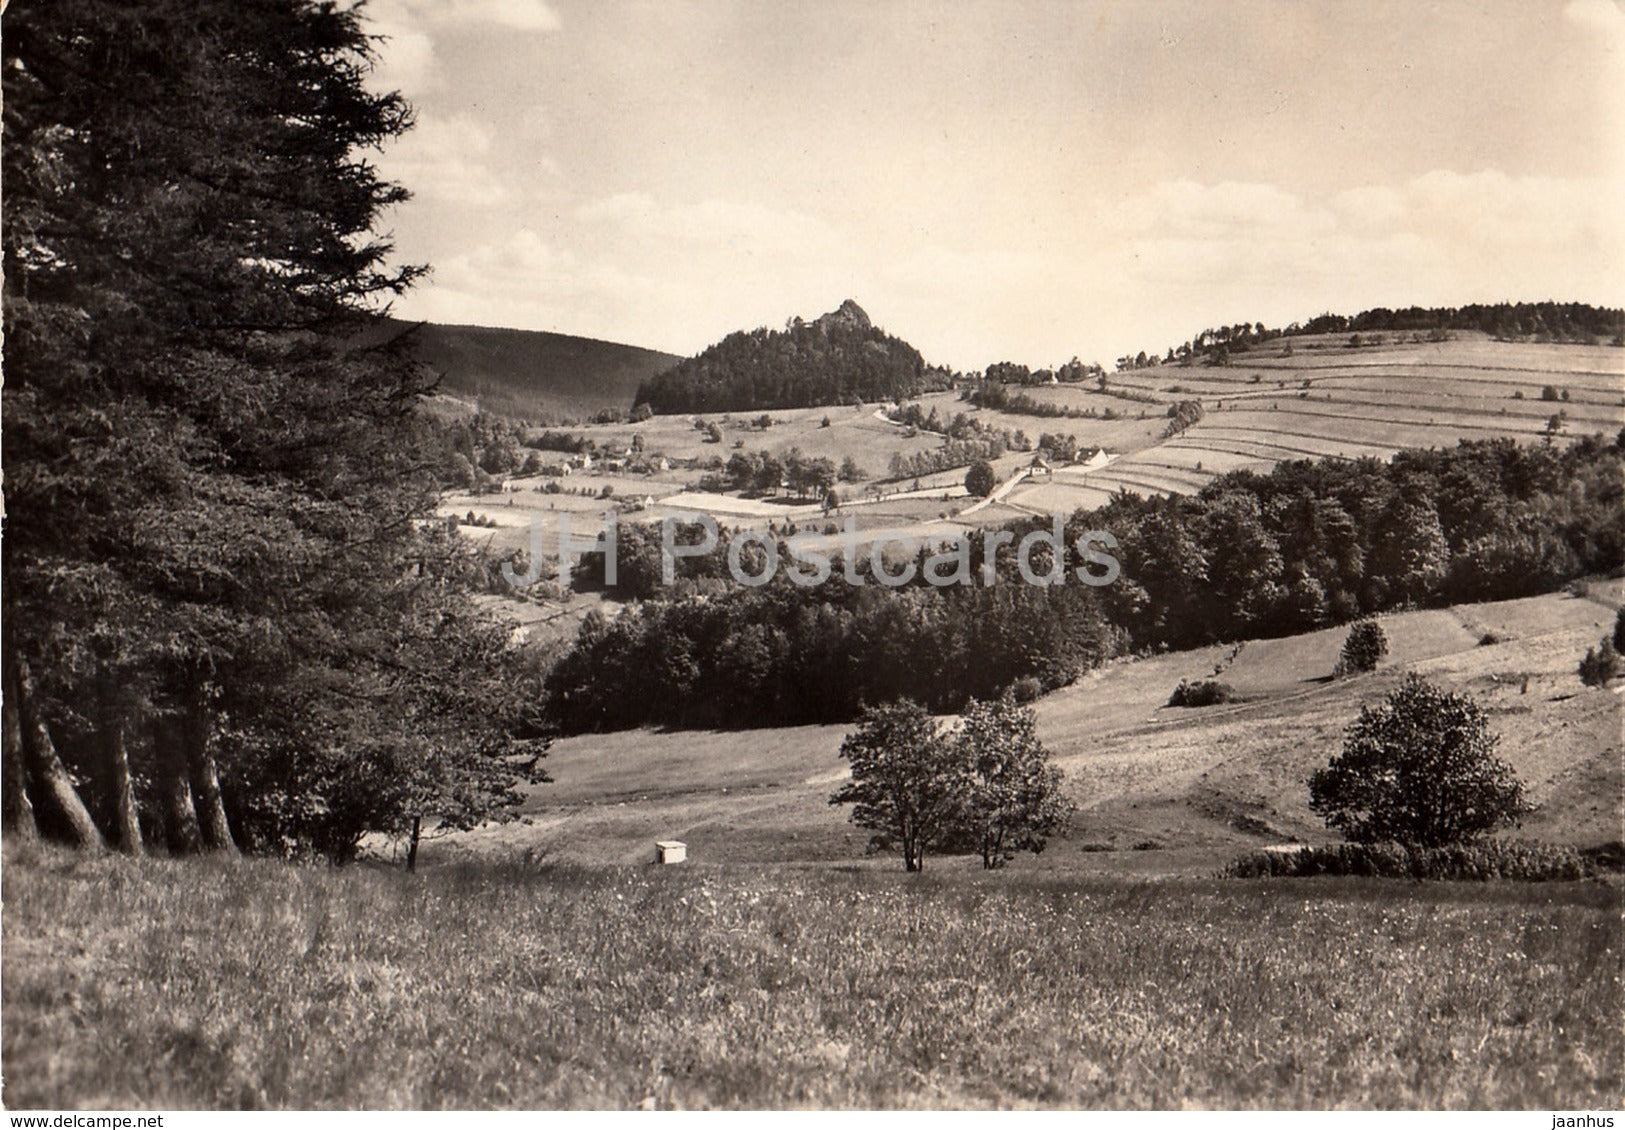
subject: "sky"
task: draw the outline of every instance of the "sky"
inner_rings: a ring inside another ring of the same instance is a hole
[[[730,332],[814,317],[854,298],[879,326],[919,347],[928,362],[975,370],[1002,359],[1038,366],[1168,348],[1207,326],[1257,320],[1272,326],[1371,307],[1549,299],[1625,305],[1625,11],[1619,0],[626,0],[368,0],[363,9],[380,41],[375,84],[400,91],[416,106],[417,128],[374,159],[415,194],[385,217],[401,261],[429,263],[434,273],[394,307],[401,317],[558,331],[691,355]]]

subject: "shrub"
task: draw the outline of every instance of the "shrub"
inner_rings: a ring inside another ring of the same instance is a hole
[[[1491,646],[1503,642],[1503,636],[1492,630],[1488,630],[1481,634],[1478,641],[1479,646]]]
[[[1349,727],[1342,753],[1310,778],[1310,809],[1355,842],[1372,843],[1390,841],[1425,847],[1443,847],[1466,842],[1520,816],[1525,809],[1522,786],[1510,767],[1494,755],[1497,736],[1490,731],[1485,713],[1472,699],[1442,690],[1412,672],[1378,707],[1363,706],[1357,720]]]
[[[1601,866],[1570,847],[1530,842],[1487,840],[1478,843],[1436,848],[1414,848],[1395,843],[1346,843],[1302,848],[1294,852],[1258,852],[1236,859],[1224,869],[1225,878],[1301,877],[1328,875],[1467,881],[1510,880],[1531,882],[1579,880],[1597,872]]]
[[[1541,389],[1541,400],[1547,402],[1554,402],[1559,400],[1559,393],[1555,386],[1548,384]]]
[[[965,483],[967,491],[973,496],[986,498],[992,494],[997,485],[997,475],[991,463],[984,459],[972,464],[967,472]]]
[[[1355,623],[1346,638],[1338,661],[1333,673],[1334,677],[1373,671],[1379,662],[1388,652],[1388,642],[1385,632],[1375,620],[1365,619]]]
[[[1585,686],[1604,687],[1620,673],[1620,658],[1610,638],[1603,638],[1599,647],[1589,648],[1586,654],[1579,663],[1578,673]]]
[[[1614,648],[1618,652],[1625,652],[1625,607],[1621,607],[1616,614],[1616,619],[1611,638]]]
[[[1182,679],[1170,698],[1168,705],[1180,707],[1202,707],[1235,701],[1234,689],[1228,684],[1211,679],[1192,682]]]
[[[1040,696],[1042,689],[1041,684],[1037,677],[1029,675],[1018,679],[1011,685],[1011,690],[1016,701],[1023,704],[1032,702]]]

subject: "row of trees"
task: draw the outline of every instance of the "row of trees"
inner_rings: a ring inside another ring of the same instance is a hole
[[[437,486],[417,407],[430,381],[399,344],[357,346],[380,306],[422,272],[389,264],[390,245],[372,234],[379,215],[406,193],[377,177],[366,154],[410,127],[411,109],[396,95],[368,91],[372,44],[355,9],[298,0],[247,0],[229,5],[65,0],[8,10],[4,41],[4,326],[7,349],[3,435],[9,520],[4,541],[5,824],[19,834],[39,827],[82,843],[309,851],[345,858],[366,832],[469,822],[512,809],[519,784],[540,779],[536,748],[514,739],[526,724],[526,674],[510,667],[505,631],[478,613],[467,592],[467,550],[431,518]]]
[[[1204,359],[1213,363],[1228,363],[1229,357],[1283,337],[1324,334],[1394,332],[1429,335],[1429,340],[1445,340],[1451,331],[1478,331],[1505,340],[1533,339],[1539,341],[1625,344],[1625,310],[1574,303],[1549,302],[1472,304],[1461,307],[1407,308],[1398,311],[1379,306],[1351,316],[1327,313],[1277,329],[1269,329],[1261,322],[1207,328],[1159,356],[1156,352],[1120,357],[1115,365],[1120,372],[1164,364],[1188,364]]]
[[[871,580],[855,587],[837,575],[818,587],[802,588],[790,582],[782,569],[772,584],[749,590],[719,578],[685,582],[683,595],[635,603],[613,618],[589,613],[572,648],[554,665],[545,682],[548,720],[568,733],[624,729],[647,724],[699,728],[804,724],[854,719],[866,705],[911,699],[938,713],[958,710],[971,698],[994,698],[1018,680],[1031,676],[1043,690],[1067,684],[1115,650],[1114,640],[1099,614],[1093,591],[1077,584],[1047,588],[1028,585],[1008,575],[996,586],[890,589]]]
[[[781,457],[767,451],[737,451],[730,457],[723,470],[728,487],[738,491],[755,491],[774,494],[784,486],[803,498],[808,495],[825,496],[841,476],[841,471],[828,457],[809,457],[798,448],[793,447]],[[856,465],[848,456],[849,471],[856,472]]]

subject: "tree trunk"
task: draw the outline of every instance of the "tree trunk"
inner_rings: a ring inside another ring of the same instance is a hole
[[[153,732],[154,751],[160,777],[159,789],[166,842],[172,854],[192,854],[200,848],[201,836],[193,801],[186,754],[176,722],[154,721]]]
[[[110,714],[103,722],[103,737],[113,839],[118,849],[126,854],[139,855],[143,850],[143,839],[135,798],[128,753],[126,728],[122,718]]]
[[[46,724],[39,715],[35,686],[30,669],[22,656],[15,656],[12,661],[10,681],[21,726],[20,737],[28,774],[34,782],[41,798],[55,812],[51,814],[60,819],[62,832],[71,843],[80,848],[100,848],[105,846],[100,832],[78,793],[71,776],[58,755]]]
[[[8,677],[0,702],[3,717],[0,721],[0,738],[3,742],[3,779],[0,783],[0,828],[5,835],[21,839],[37,839],[38,831],[32,804],[27,794],[26,772],[21,734],[21,721],[12,684]]]
[[[184,724],[186,751],[192,796],[203,846],[210,851],[237,852],[237,847],[229,826],[221,795],[216,764],[210,749],[212,730],[210,715],[205,704],[195,702],[189,709]]]
[[[421,834],[421,826],[422,820],[421,815],[414,815],[413,820],[406,863],[406,867],[409,872],[415,872]]]

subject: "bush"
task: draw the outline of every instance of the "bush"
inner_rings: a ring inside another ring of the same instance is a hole
[[[1183,679],[1170,698],[1168,705],[1180,707],[1202,707],[1235,701],[1235,693],[1230,685],[1214,680],[1201,680],[1194,683]]]
[[[1364,706],[1347,733],[1342,753],[1310,778],[1311,809],[1356,843],[1398,842],[1423,847],[1444,847],[1466,842],[1520,816],[1525,809],[1522,787],[1510,766],[1493,755],[1498,737],[1490,731],[1484,711],[1471,699],[1442,690],[1413,673],[1377,707]]]
[[[1621,607],[1616,614],[1616,619],[1611,638],[1613,646],[1616,652],[1625,652],[1625,607]]]
[[[1232,878],[1303,877],[1322,875],[1379,877],[1463,881],[1513,880],[1530,882],[1579,880],[1597,872],[1600,866],[1570,847],[1516,841],[1488,840],[1473,844],[1436,848],[1413,848],[1397,843],[1346,843],[1303,848],[1294,852],[1258,852],[1239,858],[1226,867],[1223,875]]]
[[[1488,630],[1481,634],[1478,641],[1479,646],[1492,646],[1504,642],[1501,635],[1492,630]]]
[[[1016,702],[1025,704],[1036,700],[1042,692],[1042,686],[1037,677],[1029,675],[1018,679],[1010,686]]]
[[[997,475],[991,463],[984,459],[973,463],[967,472],[965,483],[967,491],[973,496],[984,498],[990,496],[997,487]]]
[[[1585,686],[1604,687],[1620,673],[1620,658],[1610,638],[1603,638],[1599,647],[1589,649],[1579,664],[1578,673]]]
[[[1388,642],[1385,632],[1375,620],[1365,619],[1355,623],[1347,636],[1338,661],[1333,673],[1334,677],[1343,677],[1350,674],[1374,671],[1378,663],[1388,652]]]

